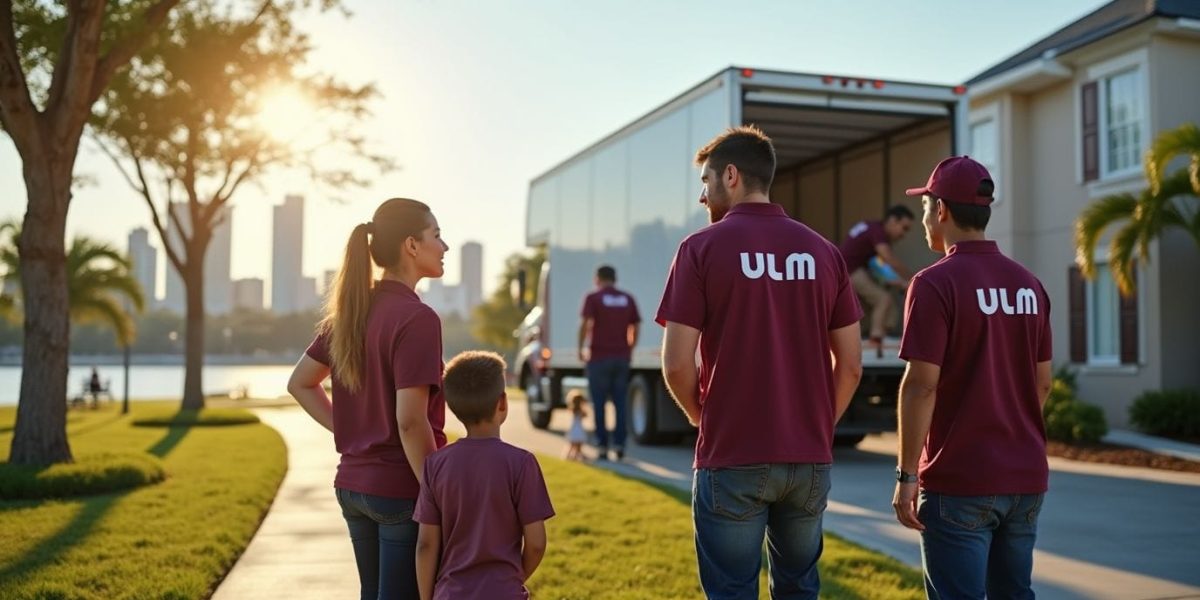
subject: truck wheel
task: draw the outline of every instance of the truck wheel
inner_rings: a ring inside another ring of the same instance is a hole
[[[530,422],[534,428],[543,430],[548,428],[551,420],[552,411],[547,400],[542,398],[541,389],[537,377],[527,370],[522,373],[521,385],[526,395],[526,405]]]
[[[661,444],[669,441],[668,436],[659,433],[657,409],[658,405],[654,387],[645,375],[637,374],[630,379],[627,398],[628,406],[628,427],[636,442],[643,445],[650,445]]]
[[[866,437],[865,434],[834,434],[833,447],[852,448],[856,446]]]

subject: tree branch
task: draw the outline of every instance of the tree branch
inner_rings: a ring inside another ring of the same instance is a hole
[[[102,93],[117,70],[128,63],[137,52],[147,43],[149,39],[160,27],[166,19],[171,9],[177,5],[180,0],[160,0],[145,12],[143,25],[140,30],[119,41],[100,59],[95,71],[89,96],[90,101],[94,101]]]
[[[130,157],[134,164],[139,185],[130,182],[134,189],[139,191],[146,201],[151,213],[153,225],[158,233],[168,259],[180,274],[184,271],[185,264],[171,246],[167,230],[163,225],[162,220],[156,207],[145,174],[141,161],[132,151],[133,146],[131,141],[126,138],[125,142],[131,150]],[[169,187],[166,195],[168,219],[173,220],[175,219],[171,205]],[[177,222],[175,227],[179,227]],[[182,239],[182,229],[180,231]]]
[[[45,111],[54,129],[56,139],[70,139],[75,128],[81,130],[90,113],[90,108],[95,99],[89,95],[92,85],[96,68],[105,9],[105,2],[98,0],[70,0],[67,4],[66,32],[58,62],[54,67],[50,89]]]
[[[12,139],[23,156],[33,148],[38,142],[39,113],[29,93],[28,84],[19,59],[13,21],[12,2],[0,2],[0,122]]]

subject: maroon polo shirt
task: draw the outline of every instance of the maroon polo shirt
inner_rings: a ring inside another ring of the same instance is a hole
[[[581,312],[583,318],[592,320],[590,355],[591,361],[613,358],[630,360],[632,350],[628,342],[627,332],[630,325],[640,324],[641,320],[635,300],[631,295],[608,284],[585,297]]]
[[[426,458],[424,469],[425,481],[413,517],[418,523],[441,526],[441,557],[433,596],[435,600],[477,599],[482,600],[528,599],[522,563],[523,526],[545,520],[555,515],[540,467],[532,454],[495,438],[463,438]]]
[[[846,238],[842,242],[839,249],[845,261],[847,270],[852,273],[861,268],[865,268],[872,257],[876,255],[876,245],[890,242],[880,221],[860,221],[849,230]]]
[[[675,322],[700,330],[700,423],[695,460],[697,469],[764,463],[830,463],[835,406],[829,331],[857,323],[862,315],[842,258],[836,247],[803,224],[788,217],[778,204],[745,203],[734,206],[722,220],[684,239],[676,253],[656,319],[658,323]]]
[[[931,426],[922,453],[918,474],[922,488],[950,495],[980,495],[1042,493],[1047,490],[1048,476],[1042,408],[1037,387],[1036,365],[1052,359],[1049,297],[1038,279],[1020,264],[1002,255],[994,241],[972,241],[955,244],[944,258],[916,275],[908,291],[900,357],[941,366]]]
[[[396,390],[425,386],[429,387],[428,417],[438,449],[445,445],[445,403],[441,388],[443,371],[441,325],[438,315],[420,300],[413,290],[398,281],[377,281],[365,331],[364,382],[357,394],[350,392],[334,377],[332,381],[332,396],[335,445],[341,457],[334,483],[336,487],[367,494],[406,499],[417,499],[420,486],[406,458],[399,435],[396,417]],[[306,351],[309,357],[327,366],[331,365],[327,336],[319,334]]]

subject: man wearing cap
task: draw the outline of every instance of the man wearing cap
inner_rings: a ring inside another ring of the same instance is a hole
[[[632,349],[636,347],[641,320],[637,305],[632,295],[616,288],[616,271],[612,266],[604,265],[598,268],[595,275],[595,290],[586,296],[581,311],[581,323],[578,335],[578,350],[581,358],[585,356],[584,349],[588,348],[586,370],[589,392],[593,406],[594,431],[599,460],[607,460],[610,440],[607,424],[607,401],[611,396],[616,420],[611,440],[614,447],[614,458],[621,461],[624,457],[626,436],[626,399],[630,376]],[[584,345],[590,337],[590,346]]]
[[[685,238],[677,250],[656,319],[664,327],[663,368],[666,385],[690,421],[699,427],[694,463],[693,508],[695,540],[702,588],[709,599],[756,598],[766,535],[772,598],[818,598],[817,563],[822,551],[822,520],[831,484],[833,426],[847,408],[861,375],[860,309],[838,248],[768,200],[775,169],[775,152],[770,140],[755,127],[738,127],[718,136],[695,154],[704,187],[701,196],[713,224]]]
[[[899,278],[893,285],[903,288],[911,276],[911,271],[892,251],[892,244],[906,236],[913,225],[914,215],[908,208],[902,205],[889,207],[882,221],[860,221],[850,228],[839,249],[845,261],[855,292],[870,308],[869,340],[880,351],[886,331],[897,324],[898,314],[891,292],[875,281],[868,269],[871,259],[877,256],[887,265],[894,269]]]
[[[925,186],[907,190],[908,196],[922,196],[924,227],[929,248],[946,256],[913,277],[907,295],[900,355],[908,364],[899,394],[899,460],[893,506],[901,524],[920,531],[927,597],[933,598],[1031,598],[1032,557],[1038,518],[1048,480],[1042,407],[1051,386],[1050,300],[1039,280],[1021,265],[1001,254],[995,242],[984,238],[995,186],[984,166],[966,156],[947,158],[937,165]]]

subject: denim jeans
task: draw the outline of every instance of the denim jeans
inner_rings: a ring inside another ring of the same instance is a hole
[[[770,593],[774,599],[817,599],[820,585],[817,563],[823,549],[822,520],[831,484],[831,464],[757,464],[725,468],[696,470],[693,482],[693,513],[699,573],[706,597],[710,599],[757,599],[765,533],[767,543]]]
[[[419,597],[415,569],[415,550],[419,525],[412,519],[416,500],[391,498],[355,492],[338,488],[335,492],[350,534],[359,576],[361,600],[415,599]]]
[[[609,448],[609,437],[607,429],[606,400],[611,397],[615,412],[615,427],[611,441],[616,449],[624,449],[626,437],[626,400],[630,374],[630,361],[622,358],[608,358],[590,361],[586,367],[586,375],[594,412],[594,426],[597,446],[602,449]]]
[[[921,537],[922,562],[924,567],[927,598],[972,599],[994,598],[1015,599],[1032,599],[1031,580],[1033,556],[1038,518],[1045,494],[978,496],[951,496],[921,490],[918,508],[918,517],[926,528]]]

